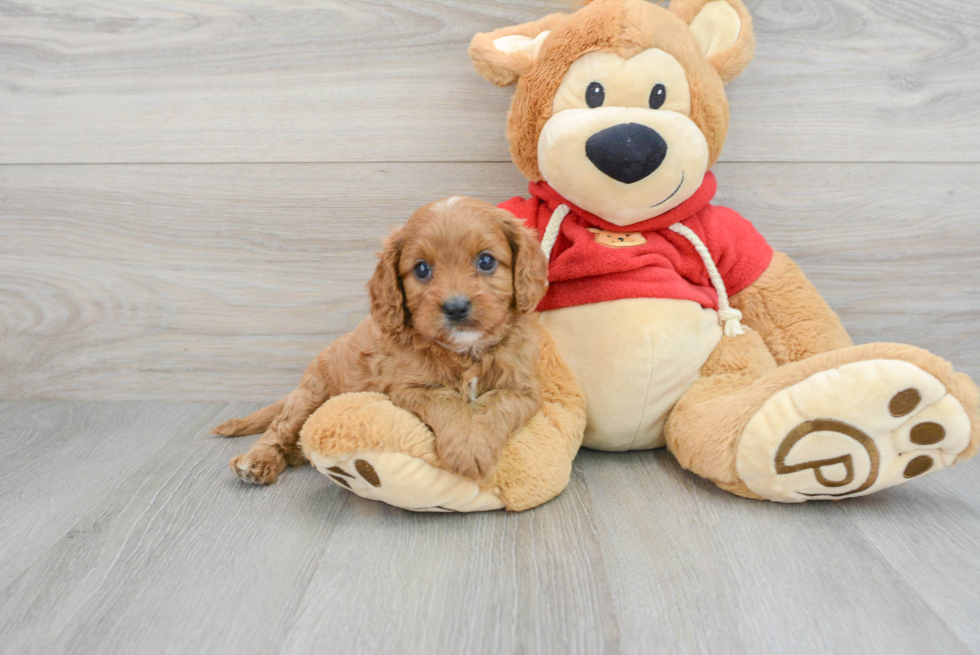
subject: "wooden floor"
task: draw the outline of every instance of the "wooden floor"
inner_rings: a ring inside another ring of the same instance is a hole
[[[618,653],[963,653],[980,651],[980,501],[980,478],[969,464],[908,486],[845,502],[787,506],[738,499],[681,470],[664,451],[621,454],[582,452],[566,493],[545,506],[522,514],[418,515],[357,498],[307,467],[289,472],[272,488],[244,486],[220,467],[247,442],[208,436],[207,427],[255,406],[238,403],[62,401],[0,403],[0,482],[3,534],[0,540],[0,650],[6,653]]]
[[[486,83],[473,72],[465,50],[471,34],[568,9],[564,0],[328,0],[33,2],[0,0],[0,653],[494,653],[980,653],[980,465],[976,461],[864,499],[788,506],[740,500],[682,471],[666,452],[580,454],[569,489],[553,502],[525,514],[414,515],[353,497],[310,469],[292,471],[271,489],[250,488],[233,479],[225,463],[251,441],[211,438],[207,428],[283,395],[321,347],[356,324],[367,310],[364,289],[381,238],[422,203],[459,192],[498,202],[526,190],[502,139],[509,92]],[[756,61],[729,88],[733,124],[717,173],[719,200],[752,220],[774,246],[794,256],[860,342],[899,340],[929,348],[980,380],[980,1],[958,0],[750,0],[759,44]]]

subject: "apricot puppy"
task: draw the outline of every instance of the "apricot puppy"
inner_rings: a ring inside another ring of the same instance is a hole
[[[303,423],[326,400],[341,393],[368,391],[386,393],[394,404],[418,415],[434,432],[437,452],[445,468],[471,479],[481,479],[493,469],[505,442],[537,412],[541,403],[534,366],[539,354],[533,327],[538,316],[532,313],[544,294],[547,282],[547,261],[535,236],[508,212],[476,199],[456,196],[431,203],[416,211],[406,224],[386,241],[377,269],[368,284],[371,313],[358,327],[329,345],[307,368],[295,390],[278,402],[241,419],[232,419],[215,428],[215,433],[228,437],[266,431],[249,451],[232,459],[229,466],[241,479],[258,484],[271,484],[286,467],[306,462],[297,442]]]

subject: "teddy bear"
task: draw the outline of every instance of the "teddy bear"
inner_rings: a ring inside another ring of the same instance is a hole
[[[751,18],[742,0],[673,0],[666,8],[649,0],[594,0],[576,11],[475,35],[468,50],[477,72],[497,86],[516,86],[506,124],[512,160],[528,180],[530,197],[515,197],[501,205],[538,232],[549,261],[549,290],[538,307],[555,349],[553,362],[566,362],[584,394],[586,422],[582,446],[618,452],[666,447],[684,468],[729,492],[746,498],[784,502],[836,500],[869,494],[932,473],[973,456],[980,446],[980,390],[946,361],[912,345],[880,343],[855,346],[835,313],[788,255],[773,249],[750,222],[731,209],[711,204],[717,185],[711,169],[724,144],[730,118],[724,85],[739,75],[751,61],[755,44]],[[429,435],[408,416],[364,430],[344,414],[324,411],[331,402],[363,402],[390,410],[384,398],[339,399],[330,400],[304,427],[304,447],[317,468],[344,470],[346,486],[367,497],[379,489],[357,472],[358,452],[388,452],[410,470],[430,452]],[[552,456],[544,468],[524,450],[545,440],[515,439],[506,447],[497,471],[477,486],[483,501],[457,507],[525,509],[563,489],[568,475]],[[386,474],[405,498],[427,493],[428,477],[411,478],[390,465]],[[513,503],[498,500],[536,483],[544,469],[562,472],[528,501]],[[462,484],[431,459],[424,463],[446,488]],[[414,452],[396,441],[395,432],[419,432]],[[573,458],[579,445],[572,438],[564,451]]]
[[[932,353],[907,345],[878,343],[854,346],[839,319],[789,256],[774,250],[746,219],[730,209],[710,204],[717,185],[711,168],[722,150],[730,117],[723,84],[738,76],[753,58],[754,38],[751,17],[741,0],[673,0],[667,8],[646,0],[595,0],[572,14],[554,14],[537,21],[475,36],[469,50],[477,71],[487,80],[501,86],[517,85],[506,126],[513,160],[529,182],[530,198],[515,198],[501,205],[538,230],[550,260],[550,288],[538,310],[585,392],[587,410],[586,447],[615,451],[667,447],[683,467],[742,497],[787,502],[863,496],[943,468],[974,455],[980,441],[980,396],[972,380]]]

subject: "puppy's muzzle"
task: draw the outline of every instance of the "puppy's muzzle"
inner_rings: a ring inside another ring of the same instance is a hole
[[[586,156],[601,172],[616,180],[629,185],[650,176],[663,162],[668,150],[666,141],[656,130],[638,123],[626,123],[609,127],[594,134],[586,141]]]
[[[464,296],[454,296],[443,303],[441,308],[444,315],[449,322],[453,324],[458,324],[463,322],[470,316],[472,305],[470,299]]]

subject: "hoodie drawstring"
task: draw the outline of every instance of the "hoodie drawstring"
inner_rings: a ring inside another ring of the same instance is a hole
[[[677,222],[669,227],[670,230],[682,236],[690,242],[701,258],[707,270],[709,277],[718,297],[719,311],[719,319],[724,327],[724,335],[730,337],[738,337],[749,330],[741,324],[742,314],[739,310],[731,307],[724,282],[708,249],[695,232],[688,227]]]
[[[571,209],[566,204],[561,204],[555,209],[541,238],[541,247],[546,257],[550,262],[551,256],[551,252],[557,239],[563,221]]]

